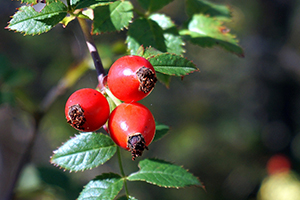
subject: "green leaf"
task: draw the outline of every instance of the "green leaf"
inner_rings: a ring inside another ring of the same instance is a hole
[[[229,7],[225,5],[220,5],[216,4],[203,0],[186,0],[186,11],[188,16],[192,18],[194,14],[198,14],[209,15],[210,17],[214,17],[219,19],[222,20],[230,20],[232,16],[231,17],[231,12]]]
[[[142,18],[138,18],[130,25],[127,34],[128,35],[126,40],[127,44],[129,50],[132,55],[136,55],[138,49],[142,44],[145,48],[150,46],[155,48],[163,52],[167,52],[167,48],[164,40],[163,31],[161,27],[154,21],[150,19]]]
[[[159,10],[162,8],[166,5],[173,1],[174,0],[138,0],[139,3],[142,7],[144,9],[151,13]]]
[[[144,47],[143,46],[142,44],[138,49],[137,48],[136,55],[143,57],[142,56],[144,55],[145,51]]]
[[[184,45],[184,43],[178,31],[176,26],[171,19],[171,18],[163,14],[154,14],[149,17],[149,18],[156,22],[163,30],[163,34],[165,39],[165,43],[167,47],[167,52],[174,53],[180,55],[184,53],[185,51],[182,46]]]
[[[36,0],[17,0],[22,2],[20,3],[24,3],[33,5],[38,3],[38,1]],[[52,3],[57,1],[55,0],[46,0],[46,2],[47,4]]]
[[[211,47],[217,45],[228,51],[237,55],[241,57],[244,57],[243,49],[239,46],[235,36],[229,33],[229,29],[221,24],[223,23],[210,17],[205,16],[201,14],[198,15],[194,15],[188,25],[188,29],[184,29],[180,31],[180,34],[193,43],[200,46],[205,47]]]
[[[14,14],[7,27],[8,29],[17,31],[22,33],[31,35],[40,34],[48,31],[61,21],[67,14],[67,7],[60,1],[59,1],[45,6],[44,9],[40,12],[35,11],[31,6],[24,6],[20,7],[18,11]]]
[[[71,0],[70,5],[76,9],[80,9],[90,7],[94,7],[103,5],[113,2],[117,1],[115,0]]]
[[[171,80],[171,76],[157,72],[156,75],[158,80],[168,88],[169,88]]]
[[[195,71],[198,71],[194,63],[183,57],[179,55],[172,54],[166,53],[162,53],[164,54],[159,54],[152,57],[147,60],[154,66],[155,71],[168,75],[175,76],[184,76]]]
[[[124,182],[122,178],[122,177],[117,174],[111,173],[105,173],[101,175],[92,180],[85,186],[77,200],[101,200],[99,199],[107,200],[111,200],[115,198],[123,187]]]
[[[127,180],[132,181],[145,181],[152,184],[157,185],[161,187],[169,187],[176,188],[190,186],[202,186],[198,178],[194,176],[181,167],[165,161],[157,159],[146,159],[139,162],[139,166],[140,170],[138,172],[130,174],[127,178]]]
[[[155,136],[153,140],[154,141],[161,139],[164,135],[166,135],[169,130],[169,126],[162,124],[158,122],[156,122],[156,131]]]
[[[65,16],[67,17],[63,17],[65,18],[59,22],[63,25],[64,29],[69,23],[75,19],[77,18],[74,16]]]
[[[129,198],[128,198],[125,196],[122,196],[116,200],[137,200],[135,197],[129,196]]]
[[[116,2],[106,5],[100,6],[94,9],[94,15],[93,32],[94,34],[98,34],[104,32],[119,31],[128,26],[133,17],[133,13],[132,11],[133,7],[131,3],[128,1],[116,1]]]
[[[152,47],[147,47],[144,51],[142,56],[147,59],[148,59],[156,55],[164,53]]]
[[[109,136],[104,135],[91,132],[81,133],[72,138],[65,143],[55,151],[51,159],[51,163],[58,166],[71,171],[76,171],[90,169],[98,166],[104,163],[110,159],[114,155],[116,151],[116,146]]]

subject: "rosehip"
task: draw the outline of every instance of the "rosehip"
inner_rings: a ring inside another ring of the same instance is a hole
[[[65,108],[65,115],[68,123],[77,130],[87,132],[91,131],[95,131],[102,127],[108,119],[110,111],[108,103],[106,99],[99,91],[89,88],[85,88],[75,91],[69,98],[66,103]]]
[[[123,56],[114,62],[109,71],[107,81],[108,86],[114,96],[123,101],[127,102],[131,102],[138,101],[146,97],[153,89],[157,80],[155,71],[153,67],[149,61],[142,57],[138,56]]]
[[[119,146],[131,152],[133,161],[137,157],[142,155],[144,149],[148,149],[148,145],[152,142],[155,134],[155,121],[153,116],[149,109],[140,103],[135,102],[133,103],[123,103],[116,107],[111,114],[108,121],[108,129],[111,137],[114,142]]]

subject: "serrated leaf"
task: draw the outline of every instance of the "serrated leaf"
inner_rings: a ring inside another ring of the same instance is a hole
[[[134,197],[130,196],[128,198],[125,196],[122,196],[116,200],[139,200]]]
[[[198,178],[194,176],[181,167],[165,161],[157,159],[146,159],[139,162],[139,166],[140,170],[137,172],[130,174],[127,178],[127,180],[132,181],[145,181],[152,184],[157,185],[161,187],[169,187],[176,188],[190,186],[202,186]]]
[[[180,31],[180,34],[193,43],[200,46],[205,47],[211,47],[217,45],[230,52],[234,53],[240,57],[244,57],[243,49],[239,46],[235,36],[229,33],[229,29],[221,24],[223,23],[210,17],[200,14],[198,15],[194,15],[188,25],[188,29],[184,29]]]
[[[154,66],[155,71],[168,75],[175,76],[184,76],[195,71],[198,71],[194,63],[183,57],[179,55],[172,54],[166,53],[162,53],[164,54],[159,54],[152,57],[147,60]]]
[[[40,2],[44,2],[48,4],[51,3],[56,2],[56,0],[46,0],[42,1],[36,0],[19,0],[17,1],[21,1],[21,3],[31,4],[32,5],[36,4]]]
[[[139,3],[142,7],[144,9],[151,13],[159,10],[162,8],[166,5],[173,1],[174,0],[138,0]]]
[[[231,12],[229,7],[225,5],[220,5],[203,0],[186,0],[186,11],[188,16],[191,17],[195,14],[199,14],[208,15],[211,17],[214,17],[219,19],[220,20],[230,20],[232,16],[231,17]]]
[[[127,33],[127,40],[126,38],[127,45],[129,50],[132,55],[136,55],[138,49],[142,44],[145,48],[150,46],[155,48],[163,52],[167,52],[167,48],[164,40],[163,31],[161,27],[154,21],[150,19],[142,18],[137,18],[129,27],[129,29]]]
[[[55,151],[51,159],[51,163],[58,166],[71,171],[76,171],[90,169],[98,166],[104,163],[110,159],[114,155],[116,151],[116,144],[112,141],[110,137],[103,134],[99,134],[91,132],[86,133],[81,133],[72,138],[65,143]]]
[[[137,50],[136,55],[139,56],[143,56],[145,52],[145,50],[142,44]]]
[[[31,4],[35,4],[38,2],[35,0],[19,0],[17,1],[21,1],[21,3]]]
[[[166,135],[169,130],[169,126],[162,124],[158,122],[156,122],[156,131],[155,136],[153,140],[154,141],[161,139],[164,135]]]
[[[128,26],[133,17],[133,13],[132,11],[133,7],[131,3],[128,1],[116,1],[116,2],[106,5],[100,6],[94,9],[94,15],[93,32],[94,34],[98,34],[104,32],[106,32],[119,31]]]
[[[40,12],[35,11],[31,6],[24,6],[20,7],[18,11],[14,14],[7,27],[8,29],[17,31],[22,33],[31,35],[40,34],[48,31],[60,22],[67,14],[67,7],[62,2],[58,1],[45,6],[43,10]]]
[[[149,17],[149,18],[156,22],[163,30],[163,34],[165,39],[165,43],[167,47],[167,52],[174,53],[180,55],[184,53],[184,50],[182,46],[184,45],[184,43],[178,31],[176,26],[172,20],[171,19],[171,18],[163,14],[154,14]]]
[[[122,188],[124,183],[122,177],[117,174],[111,173],[105,173],[101,175],[92,180],[85,186],[77,200],[101,200],[99,199],[111,200],[115,198],[118,194]]]
[[[71,0],[70,5],[76,9],[80,9],[90,7],[94,8],[95,7],[107,4],[113,2],[117,1],[115,0]]]
[[[147,47],[144,51],[143,57],[147,59],[149,59],[149,58],[154,56],[155,55],[161,54],[164,53],[152,47]]]

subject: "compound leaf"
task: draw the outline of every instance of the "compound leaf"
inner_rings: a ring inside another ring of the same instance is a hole
[[[118,194],[123,187],[124,182],[122,178],[122,177],[117,174],[111,173],[104,173],[92,180],[85,186],[77,200],[89,200],[110,199],[114,199]]]
[[[128,1],[117,1],[115,2],[110,4],[99,6],[94,9],[94,15],[93,32],[94,34],[98,34],[104,32],[119,31],[128,26],[133,17],[133,13],[132,11],[133,7],[131,3]]]
[[[114,155],[116,151],[116,144],[112,141],[110,137],[103,134],[99,134],[91,132],[86,133],[81,133],[72,138],[65,143],[55,151],[51,159],[51,163],[58,166],[71,171],[76,171],[90,169],[98,166],[104,163],[110,159]]]
[[[22,33],[31,35],[40,34],[48,31],[61,21],[67,14],[67,7],[60,1],[46,5],[40,12],[35,11],[33,7],[29,6],[24,6],[20,7],[18,11],[14,14],[7,27],[8,29],[17,31]]]
[[[177,188],[189,186],[202,186],[198,178],[194,176],[186,170],[181,167],[165,161],[157,159],[146,159],[139,162],[139,166],[140,170],[137,172],[130,174],[127,178],[127,180],[132,181],[145,181],[148,183],[160,186],[160,187],[164,187]]]
[[[180,31],[180,34],[193,43],[200,46],[205,47],[211,47],[217,45],[228,51],[233,53],[241,57],[244,57],[244,53],[242,48],[238,44],[238,42],[235,35],[230,34],[229,29],[222,25],[222,22],[207,16],[200,14],[195,14],[188,24],[188,29],[184,29]]]
[[[163,31],[163,35],[165,39],[165,43],[167,47],[167,52],[174,53],[180,55],[184,53],[185,52],[182,46],[184,45],[184,43],[178,31],[176,26],[172,20],[171,19],[171,18],[163,14],[154,14],[149,17],[149,18],[156,22],[162,29]]]
[[[162,8],[166,5],[173,1],[174,0],[138,0],[139,3],[142,7],[144,9],[151,13],[159,10]]]
[[[148,60],[153,66],[155,70],[155,71],[159,72],[163,74],[174,76],[184,76],[195,71],[198,71],[194,63],[183,57],[179,55],[172,54],[166,53],[162,53],[164,54],[158,54],[154,56],[149,58]]]
[[[220,5],[216,4],[203,0],[186,0],[186,11],[188,16],[191,17],[195,14],[199,14],[208,15],[211,17],[217,18],[220,20],[230,20],[232,16],[231,17],[231,12],[229,7],[225,5]]]
[[[167,48],[166,46],[162,28],[154,21],[150,19],[142,18],[137,18],[129,27],[129,29],[127,33],[127,40],[126,38],[127,45],[129,50],[132,55],[135,55],[141,45],[145,47],[149,47],[150,46],[155,48],[163,52],[167,52]]]

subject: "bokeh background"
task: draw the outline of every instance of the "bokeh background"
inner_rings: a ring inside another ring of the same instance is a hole
[[[201,72],[196,72],[182,79],[173,78],[169,88],[159,83],[151,94],[141,102],[152,111],[157,121],[168,125],[172,128],[165,137],[150,145],[150,149],[142,157],[157,157],[183,166],[200,179],[205,184],[205,190],[194,187],[182,189],[167,189],[140,182],[129,182],[129,192],[138,199],[148,200],[157,199],[173,200],[177,199],[194,200],[244,199],[281,200],[289,200],[300,199],[300,183],[298,179],[300,171],[300,134],[299,130],[300,114],[300,2],[295,0],[253,0],[249,1],[231,0],[211,0],[216,3],[229,4],[233,9],[233,21],[226,24],[238,37],[245,52],[245,58],[240,58],[219,48],[203,48],[187,43],[185,56],[194,62]],[[64,29],[59,25],[47,33],[32,37],[6,30],[7,23],[20,4],[14,1],[0,0],[0,61],[0,199],[9,199],[8,195],[12,190],[13,182],[17,181],[16,195],[14,199],[25,199],[48,200],[56,199],[67,200],[75,199],[86,183],[103,172],[119,172],[116,157],[112,159],[102,166],[85,172],[69,173],[53,166],[48,162],[53,151],[77,132],[64,121],[64,105],[69,95],[77,89],[84,87],[94,88],[97,84],[96,72],[92,69],[87,69],[83,76],[70,87],[63,89],[42,118],[30,113],[48,104],[44,100],[50,90],[56,91],[58,84],[71,67],[76,68],[91,62],[77,22],[73,21]],[[126,31],[120,33],[106,34],[95,37],[104,65],[108,68],[113,61],[124,54]],[[175,0],[161,11],[171,16],[176,24],[181,25],[187,17],[183,10],[184,0]],[[23,168],[18,179],[15,178],[22,162],[21,158],[37,130],[37,135],[28,164]],[[138,170],[137,161],[131,161],[129,152],[122,151],[124,166],[127,174]]]

